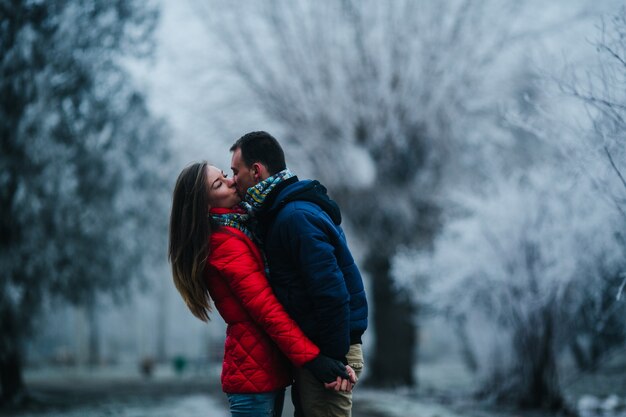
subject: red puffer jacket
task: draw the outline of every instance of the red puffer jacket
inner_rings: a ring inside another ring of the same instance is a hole
[[[221,380],[223,391],[229,393],[256,393],[273,391],[287,386],[292,383],[291,363],[298,367],[318,356],[320,350],[303,333],[297,325],[288,315],[273,293],[264,272],[264,261],[258,248],[244,233],[232,227],[220,227],[212,233],[210,241],[210,254],[207,262],[206,275],[208,289],[217,309],[227,324],[227,331]]]

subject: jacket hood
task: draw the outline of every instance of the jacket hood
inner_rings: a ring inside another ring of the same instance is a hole
[[[333,222],[337,225],[341,225],[341,213],[338,204],[328,196],[326,187],[316,180],[301,180],[290,184],[280,192],[267,212],[267,216],[272,216],[288,203],[294,201],[306,201],[311,202],[317,205],[330,216]]]

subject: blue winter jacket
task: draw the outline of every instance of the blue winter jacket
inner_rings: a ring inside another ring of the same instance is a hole
[[[298,181],[297,177],[292,177],[278,185],[267,197],[261,210],[257,215],[261,227],[259,231],[267,258],[270,272],[269,281],[278,299],[305,333],[321,350],[324,355],[344,361],[350,344],[361,343],[361,337],[367,327],[368,308],[362,278],[348,247],[345,235],[340,225],[341,217],[338,205],[326,195],[326,190],[319,182],[307,180]]]

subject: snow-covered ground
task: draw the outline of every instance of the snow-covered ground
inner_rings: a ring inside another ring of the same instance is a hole
[[[84,417],[107,416],[130,417],[164,417],[177,416],[182,417],[203,416],[220,417],[229,415],[225,402],[220,398],[223,394],[214,392],[210,393],[185,395],[161,398],[136,398],[132,401],[125,400],[109,401],[93,404],[85,404],[67,409],[29,411],[12,414],[21,417]],[[539,413],[522,413],[512,410],[506,410],[483,407],[471,403],[441,404],[407,393],[361,388],[355,392],[354,415],[362,417],[533,417],[549,417],[549,414]],[[616,396],[612,396],[604,400],[593,397],[588,397],[581,401],[581,417],[626,417],[625,402]],[[292,416],[293,410],[287,397],[283,416]]]
[[[227,400],[219,385],[219,365],[189,367],[182,375],[176,374],[168,364],[157,367],[152,378],[142,378],[136,367],[128,366],[95,369],[77,368],[41,368],[28,370],[25,376],[26,382],[41,403],[24,410],[10,412],[0,411],[0,416],[31,417],[47,416],[54,417],[82,417],[111,416],[130,417],[203,416],[220,417],[229,415]],[[469,394],[473,384],[471,376],[457,363],[450,361],[435,363],[426,361],[418,367],[419,388],[414,390],[402,389],[379,390],[366,386],[357,386],[354,392],[353,416],[358,417],[555,417],[549,413],[537,412],[525,412],[477,403]],[[566,396],[578,410],[581,417],[626,417],[626,368],[621,358],[597,374],[564,376],[563,385]],[[290,399],[287,395],[283,416],[294,415]]]
[[[137,417],[151,416],[149,417],[197,416],[226,417],[230,415],[223,405],[210,395],[194,394],[194,395],[172,398],[165,401],[147,402],[147,401],[129,404],[127,403],[114,403],[95,405],[86,405],[70,410],[44,411],[39,411],[16,414],[22,417],[39,417],[43,416],[52,417],[94,417],[98,416]]]

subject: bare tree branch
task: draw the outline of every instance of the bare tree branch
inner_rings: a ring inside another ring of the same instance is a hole
[[[606,145],[603,147],[606,155],[612,167],[618,176],[625,188],[626,188],[626,181],[618,167],[616,165],[609,150],[607,146]]]

